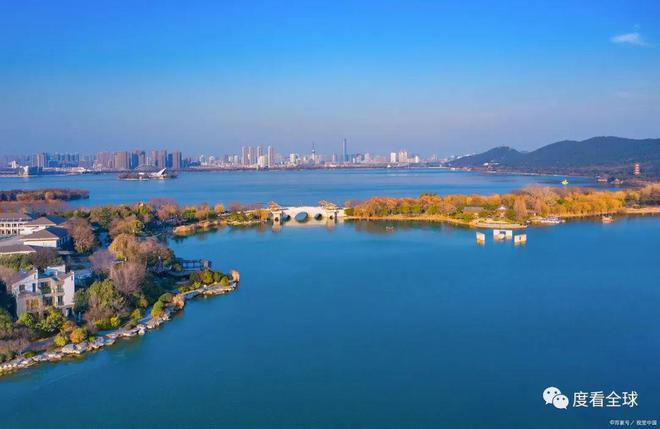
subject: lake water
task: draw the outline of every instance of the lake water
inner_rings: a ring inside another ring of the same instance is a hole
[[[597,428],[610,427],[610,419],[660,419],[660,289],[657,244],[660,240],[660,218],[630,218],[607,225],[594,222],[573,222],[561,226],[529,229],[527,245],[515,248],[511,242],[476,245],[473,230],[440,225],[406,224],[360,223],[314,226],[285,225],[281,230],[228,228],[171,242],[179,257],[210,257],[217,269],[239,268],[242,285],[234,294],[190,302],[181,316],[156,331],[92,354],[83,359],[41,366],[0,379],[0,428],[62,427],[129,428],[173,427],[288,428],[436,428],[440,427],[473,428]],[[638,408],[572,408],[562,411],[544,403],[540,395],[547,386],[557,386],[572,400],[576,391],[638,391]],[[436,183],[435,192],[450,186],[452,192],[498,192],[535,178],[503,176],[470,176],[465,187]],[[423,173],[418,186],[415,175],[390,193],[385,184],[378,185],[384,194],[417,194],[439,180]],[[279,199],[289,202],[328,198],[307,189],[303,172],[290,197],[283,193]],[[360,193],[375,188],[367,179],[355,185]],[[334,195],[348,192],[344,183]],[[320,173],[312,173],[318,190]]]
[[[341,204],[350,199],[364,199],[374,196],[417,196],[424,192],[435,192],[440,194],[463,193],[491,194],[507,192],[530,185],[559,186],[563,177],[547,176],[484,174],[469,172],[456,172],[440,169],[345,169],[341,170],[253,171],[182,173],[176,180],[128,181],[118,180],[115,174],[64,176],[40,176],[28,178],[16,178],[0,177],[0,189],[75,188],[90,190],[90,199],[72,203],[87,206],[145,201],[154,198],[172,198],[183,204],[207,202],[211,204],[236,202],[245,203],[267,203],[272,200],[282,205],[316,205],[322,199]],[[595,186],[594,180],[589,178],[570,178],[571,185],[586,186]]]

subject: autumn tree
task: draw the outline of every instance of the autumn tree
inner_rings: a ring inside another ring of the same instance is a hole
[[[214,211],[216,215],[220,215],[224,213],[225,211],[225,206],[221,203],[216,203],[214,207]]]
[[[134,235],[123,233],[115,237],[108,249],[115,257],[116,259],[125,261],[130,260],[134,261],[140,259],[140,245],[138,240]]]
[[[90,251],[96,244],[96,239],[90,222],[86,219],[78,217],[75,217],[66,222],[65,227],[73,239],[75,250],[80,253],[85,253]]]
[[[516,219],[520,221],[523,220],[527,217],[527,209],[525,201],[523,197],[518,197],[514,200],[513,209]]]
[[[113,220],[111,224],[109,229],[109,233],[111,237],[116,237],[121,234],[140,235],[144,230],[145,226],[143,222],[138,219],[136,215],[130,215],[130,216]]]

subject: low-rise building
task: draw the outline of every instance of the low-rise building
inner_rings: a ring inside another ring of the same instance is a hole
[[[49,226],[27,235],[21,235],[20,240],[25,246],[49,247],[52,248],[61,248],[68,244],[70,238],[66,229],[58,227]]]
[[[28,272],[19,272],[12,281],[9,290],[16,300],[16,310],[17,316],[27,312],[41,315],[46,307],[52,306],[60,310],[64,315],[68,315],[73,311],[75,288],[75,272],[67,272],[65,265],[46,268],[42,273],[35,269]]]
[[[29,235],[34,233],[45,229],[51,227],[58,227],[62,225],[65,221],[65,219],[57,216],[43,216],[36,219],[32,219],[22,225],[20,229],[20,235]]]
[[[32,217],[26,214],[20,213],[0,213],[0,235],[16,235],[20,234],[23,226],[33,219]]]
[[[481,207],[475,206],[467,206],[463,208],[462,212],[466,214],[471,214],[478,215],[485,210]]]
[[[33,247],[18,243],[19,244],[0,245],[0,257],[4,256],[19,255],[25,255],[37,252]]]

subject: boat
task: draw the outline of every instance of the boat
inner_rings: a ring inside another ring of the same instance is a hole
[[[562,180],[561,184],[565,186],[567,186],[569,183],[567,179],[563,179],[565,180]]]
[[[543,224],[558,224],[565,223],[565,220],[554,216],[550,216],[550,217],[541,218],[538,222],[538,223]]]
[[[611,223],[615,220],[614,219],[612,216],[607,216],[603,215],[601,219],[602,223],[606,224]]]
[[[160,180],[176,178],[177,174],[166,169],[162,169],[157,172],[130,172],[121,174],[117,177],[121,180]]]

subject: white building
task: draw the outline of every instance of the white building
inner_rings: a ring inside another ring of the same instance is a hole
[[[9,287],[9,292],[16,298],[16,312],[18,317],[24,312],[42,314],[46,306],[52,306],[60,310],[63,314],[67,315],[72,311],[74,304],[75,282],[75,272],[66,272],[65,265],[49,267],[42,273],[35,269],[29,272],[19,272]]]
[[[68,233],[64,228],[48,226],[43,229],[40,229],[28,235],[23,235],[19,238],[21,243],[26,246],[32,246],[56,248],[60,248],[66,245],[69,241],[69,237]]]
[[[395,152],[391,152],[390,155],[390,163],[397,163],[397,153]]]
[[[22,229],[24,225],[31,221],[32,221],[32,217],[26,214],[18,213],[0,213],[0,235],[16,235],[20,234]]]
[[[65,219],[60,217],[54,216],[43,216],[36,219],[30,220],[22,225],[20,232],[21,235],[29,235],[34,233],[45,229],[49,227],[57,227],[61,225],[65,222]]]

